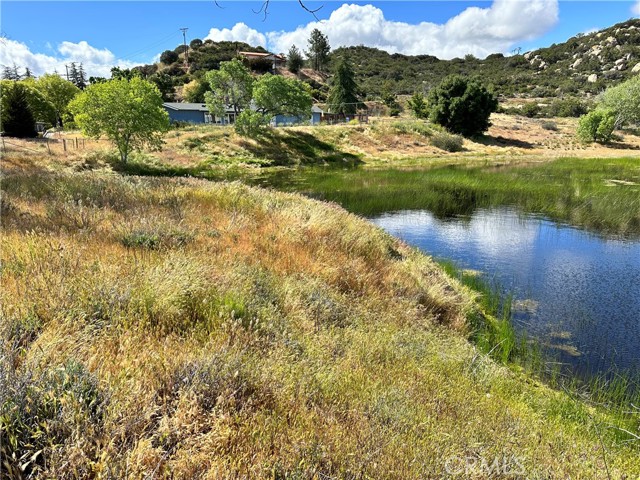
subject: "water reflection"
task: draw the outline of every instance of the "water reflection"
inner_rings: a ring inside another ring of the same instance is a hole
[[[603,372],[614,366],[626,369],[640,369],[640,242],[607,239],[529,215],[522,215],[509,207],[475,211],[474,215],[440,220],[428,211],[405,211],[383,214],[371,220],[394,235],[436,257],[451,259],[461,267],[482,271],[514,294],[514,317],[519,328],[554,350],[561,360],[584,372]]]

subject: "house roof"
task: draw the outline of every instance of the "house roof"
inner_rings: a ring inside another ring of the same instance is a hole
[[[240,51],[242,52],[237,52],[241,55],[248,57],[272,58],[274,58],[278,60],[285,60],[285,58],[281,55],[270,53],[252,52],[248,52]]]
[[[324,113],[324,111],[322,109],[315,105],[313,105],[311,109],[312,113]]]
[[[166,102],[162,105],[169,109],[179,111],[195,111],[208,112],[208,109],[206,105],[202,103],[197,103],[175,102]]]

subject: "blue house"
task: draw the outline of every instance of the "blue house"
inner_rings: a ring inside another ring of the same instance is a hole
[[[302,125],[319,125],[323,114],[323,111],[318,107],[314,105],[311,110],[311,117],[304,118],[302,117],[286,115],[276,115],[271,121],[271,126],[279,126]]]
[[[168,113],[170,122],[185,122],[197,124],[227,125],[235,123],[235,112],[231,107],[227,107],[224,117],[214,117],[209,111],[206,104],[198,103],[166,102],[162,105]],[[301,125],[306,124],[319,125],[324,111],[313,105],[311,113],[311,117],[304,118],[295,116],[279,115],[275,116],[271,121],[271,126]]]

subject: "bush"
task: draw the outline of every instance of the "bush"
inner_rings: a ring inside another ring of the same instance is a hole
[[[463,147],[463,139],[461,136],[452,134],[445,132],[439,132],[434,134],[431,138],[431,144],[436,147],[443,150],[450,152],[457,152],[462,151]]]
[[[411,111],[416,118],[421,119],[427,119],[429,112],[423,94],[419,92],[414,94],[408,102],[408,106]]]
[[[545,130],[553,131],[557,131],[558,129],[557,125],[555,122],[549,121],[544,121],[543,123],[542,121],[541,127]]]
[[[537,117],[541,111],[541,107],[536,103],[534,102],[530,102],[523,105],[521,111],[522,115],[527,116],[525,117],[532,118]]]
[[[268,123],[268,119],[262,113],[249,110],[244,110],[237,117],[234,127],[236,132],[240,135],[254,138],[258,136],[260,132]]]
[[[580,140],[584,142],[589,142],[608,143],[612,139],[615,126],[616,117],[613,111],[609,110],[595,110],[584,115],[580,118],[577,130],[577,135]]]
[[[488,129],[490,125],[489,118],[492,112],[497,111],[498,103],[494,95],[478,82],[474,80],[470,80],[458,75],[453,75],[444,79],[441,84],[430,92],[428,99],[430,110],[430,119],[450,131],[465,136],[471,136],[482,133]]]
[[[567,98],[553,101],[547,109],[547,115],[553,117],[580,117],[588,112],[588,108],[585,103],[575,98]]]

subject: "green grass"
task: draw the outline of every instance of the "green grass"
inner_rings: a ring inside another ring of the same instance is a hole
[[[573,390],[553,389],[518,369],[501,364],[508,349],[493,358],[469,342],[475,294],[426,257],[345,210],[296,195],[248,187],[238,183],[216,183],[184,178],[145,178],[102,172],[47,171],[29,168],[9,170],[3,177],[0,312],[0,446],[4,464],[31,478],[446,478],[447,463],[469,458],[489,464],[504,457],[522,466],[528,478],[606,478],[607,468],[615,478],[640,476],[637,412],[622,413],[605,405],[593,404]],[[485,468],[459,478],[491,478]],[[487,309],[500,303],[488,298]],[[496,334],[510,338],[505,328]]]
[[[516,206],[523,211],[543,215],[551,219],[582,227],[595,232],[636,236],[640,234],[640,161],[632,158],[622,159],[561,159],[536,165],[497,167],[442,167],[410,170],[382,169],[323,170],[307,169],[274,179],[273,183],[280,188],[302,191],[318,198],[337,202],[350,211],[367,216],[404,209],[427,209],[442,218],[473,213],[476,209],[504,205]]]

